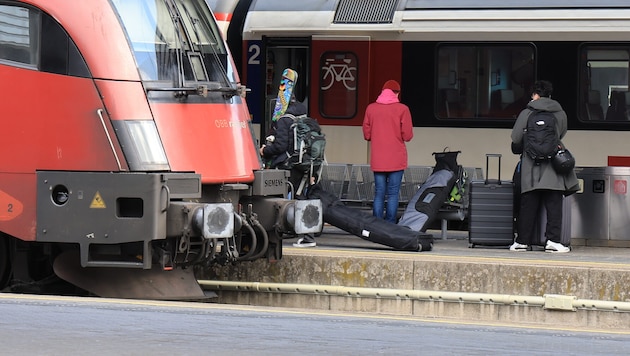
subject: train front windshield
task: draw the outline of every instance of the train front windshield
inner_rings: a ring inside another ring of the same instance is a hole
[[[235,82],[234,71],[228,59],[227,51],[218,28],[204,0],[111,0],[118,14],[131,45],[142,79],[148,87],[161,87],[184,88],[205,85],[217,89],[229,87]]]

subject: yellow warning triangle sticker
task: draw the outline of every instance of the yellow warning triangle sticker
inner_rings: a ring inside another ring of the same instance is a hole
[[[91,203],[90,208],[106,208],[106,206],[99,192],[97,191]]]

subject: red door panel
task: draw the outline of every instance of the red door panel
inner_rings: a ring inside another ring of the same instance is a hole
[[[342,39],[322,37],[314,37],[312,42],[311,63],[312,79],[311,96],[314,100],[311,104],[311,115],[317,118],[320,123],[326,125],[361,125],[365,109],[369,103],[376,99],[384,82],[390,79],[394,79],[400,82],[402,63],[401,53],[402,47],[401,42],[370,41],[368,37],[347,37]]]

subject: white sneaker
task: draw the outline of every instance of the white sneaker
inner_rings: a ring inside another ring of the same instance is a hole
[[[558,253],[565,253],[569,252],[572,248],[562,245],[561,243],[557,243],[550,240],[548,240],[545,247],[545,252]]]
[[[307,237],[299,238],[296,243],[293,243],[293,246],[296,247],[302,248],[309,247],[315,247],[316,245],[316,243],[312,237],[311,237],[305,236]]]
[[[529,247],[528,245],[521,244],[515,241],[510,247],[509,250],[518,252],[527,251]]]

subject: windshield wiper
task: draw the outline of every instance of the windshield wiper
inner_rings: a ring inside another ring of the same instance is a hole
[[[196,87],[146,87],[147,92],[153,91],[160,92],[173,92],[176,98],[183,98],[192,95],[198,95],[206,98],[209,92],[220,92],[227,97],[232,97],[238,95],[243,97],[251,90],[242,85],[237,84],[236,87],[230,86],[223,86],[217,82],[212,82],[208,84],[200,85]]]
[[[200,20],[191,13],[185,4],[181,4],[180,7],[190,23],[191,29],[185,28],[187,38],[190,40],[191,49],[202,58],[206,57],[206,53],[204,53],[202,43],[203,39],[201,34],[205,33],[204,29],[200,27]],[[217,34],[208,28],[207,30],[208,39],[210,43],[208,47],[213,60],[218,66],[221,77],[225,83],[231,83],[227,75],[227,71],[220,59],[215,46],[219,41],[223,41],[221,37],[217,38]],[[208,75],[206,66],[202,60],[200,64],[201,65],[206,76]],[[196,41],[192,40],[191,32],[194,34]],[[186,24],[180,19],[183,27]],[[192,48],[193,44],[196,49],[195,52]],[[236,89],[238,89],[238,84]]]

